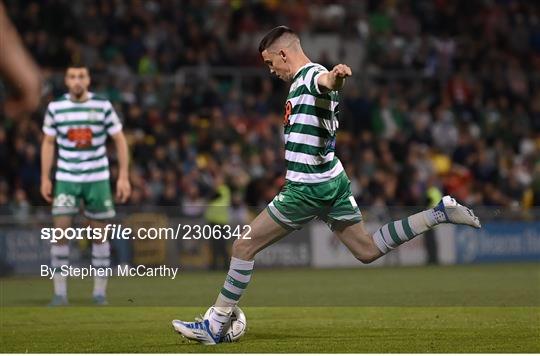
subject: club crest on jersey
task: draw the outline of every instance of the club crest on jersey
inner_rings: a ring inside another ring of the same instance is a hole
[[[292,113],[292,105],[291,101],[287,101],[285,105],[285,110],[284,114],[283,123],[284,127],[288,126],[289,124],[289,118]]]
[[[95,110],[90,110],[88,114],[88,120],[91,121],[98,121],[99,117],[98,112]]]

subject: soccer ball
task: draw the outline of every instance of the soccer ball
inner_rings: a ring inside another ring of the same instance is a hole
[[[225,331],[221,338],[221,342],[235,342],[239,340],[245,333],[247,326],[247,322],[246,317],[243,311],[238,307],[234,307],[231,316],[229,325],[225,327]],[[204,319],[208,319],[214,307],[213,306],[208,309],[204,315]]]

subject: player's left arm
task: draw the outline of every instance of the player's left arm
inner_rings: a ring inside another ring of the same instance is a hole
[[[119,165],[119,172],[116,189],[116,198],[122,203],[126,202],[129,197],[131,193],[131,186],[129,180],[129,157],[128,150],[127,141],[123,132],[119,131],[118,133],[111,135],[114,142],[117,154]]]
[[[110,101],[107,105],[105,115],[105,123],[108,135],[113,139],[117,154],[119,166],[119,173],[116,185],[116,199],[122,203],[126,202],[131,194],[131,186],[129,180],[129,155],[127,141],[122,130],[122,124]]]
[[[331,91],[338,90],[342,89],[345,83],[345,78],[352,75],[352,71],[350,67],[344,64],[337,64],[331,71],[325,72],[321,74],[316,77],[318,87],[320,91]]]

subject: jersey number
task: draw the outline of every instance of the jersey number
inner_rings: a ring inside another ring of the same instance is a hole
[[[70,141],[75,142],[76,148],[83,148],[91,146],[93,134],[90,128],[70,128],[67,135]]]

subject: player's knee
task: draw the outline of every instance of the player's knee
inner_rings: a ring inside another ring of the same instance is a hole
[[[356,259],[360,261],[361,263],[365,264],[369,264],[377,259],[378,259],[379,255],[374,253],[368,252],[361,252],[363,253],[355,254]]]
[[[366,236],[365,238],[361,239],[362,243],[358,247],[356,251],[354,251],[355,258],[364,264],[368,264],[373,262],[379,258],[382,254],[376,246],[370,236]]]

